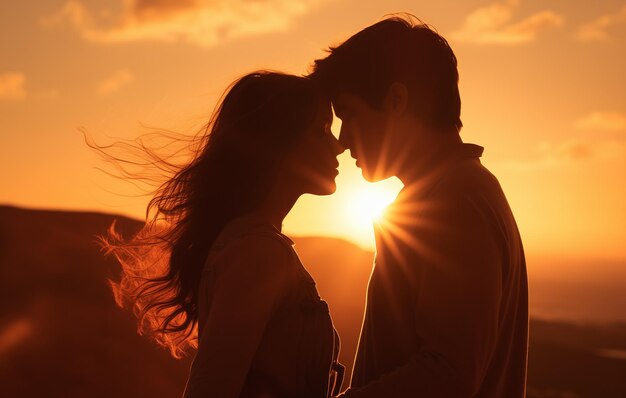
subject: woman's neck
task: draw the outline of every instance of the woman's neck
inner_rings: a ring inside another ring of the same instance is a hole
[[[280,190],[272,190],[268,196],[258,208],[251,213],[268,222],[279,231],[282,231],[282,226],[284,219],[291,210],[295,204],[300,195],[290,194]]]

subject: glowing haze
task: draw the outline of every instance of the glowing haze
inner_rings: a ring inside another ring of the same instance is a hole
[[[324,55],[323,49],[338,42],[391,12],[408,11],[436,27],[450,42],[459,60],[464,140],[485,146],[483,161],[500,180],[515,212],[528,252],[626,259],[626,76],[626,2],[610,0],[600,2],[484,0],[419,2],[406,0],[375,1],[347,0],[184,0],[46,0],[35,2],[1,2],[0,7],[0,114],[1,202],[25,206],[106,211],[142,217],[146,197],[131,197],[137,190],[96,170],[101,162],[84,144],[78,127],[85,127],[98,142],[107,143],[112,135],[129,139],[147,131],[145,125],[192,134],[205,123],[224,88],[235,78],[253,69],[268,68],[304,74],[312,60]],[[290,234],[338,236],[371,248],[372,238],[368,220],[402,188],[396,179],[373,185],[364,182],[348,153],[341,155],[337,194],[330,197],[303,197],[284,224]]]

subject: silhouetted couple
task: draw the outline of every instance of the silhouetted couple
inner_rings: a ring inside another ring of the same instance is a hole
[[[350,387],[342,397],[487,397],[516,398],[525,396],[528,325],[527,284],[524,254],[516,223],[496,178],[479,162],[483,147],[463,143],[459,135],[461,127],[457,61],[447,41],[427,26],[394,16],[362,30],[315,63],[312,74],[304,78],[273,72],[254,72],[239,79],[229,88],[199,144],[195,157],[162,186],[150,206],[157,213],[133,241],[110,246],[124,266],[123,280],[114,286],[119,301],[133,307],[140,320],[140,327],[178,355],[198,345],[185,392],[186,398],[209,397],[221,398],[254,397],[324,398],[339,394],[343,368],[337,361],[339,342],[326,304],[318,295],[315,283],[295,253],[292,241],[280,231],[283,220],[302,194],[328,195],[334,193],[338,155],[348,148],[368,181],[378,181],[396,175],[405,186],[376,227],[376,258],[367,293],[367,305]],[[331,134],[332,106],[342,123],[339,141]]]

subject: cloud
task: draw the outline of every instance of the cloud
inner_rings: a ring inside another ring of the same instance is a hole
[[[134,1],[128,2],[128,11],[130,18],[138,20],[147,20],[167,18],[168,16],[187,10],[191,10],[198,6],[199,2],[195,0],[136,0]]]
[[[26,91],[24,85],[26,81],[26,77],[23,73],[11,72],[7,72],[3,73],[0,73],[0,100],[14,100],[21,99],[26,97]]]
[[[185,42],[207,47],[213,46],[227,40],[260,34],[288,30],[293,24],[295,19],[307,13],[315,5],[326,0],[125,0],[120,14],[112,18],[105,18],[100,14],[88,9],[80,0],[68,0],[62,8],[53,15],[42,20],[45,27],[68,24],[74,28],[87,40],[100,43],[121,43],[141,41]]]
[[[586,164],[590,161],[617,161],[622,162],[626,154],[626,136],[613,133],[626,131],[626,115],[615,112],[594,111],[574,122],[575,127],[581,130],[593,130],[594,134],[582,132],[570,138],[561,141],[541,143],[536,149],[534,156],[524,159],[508,161],[504,165],[511,169],[519,171],[538,171],[581,164]]]
[[[626,154],[626,141],[617,139],[589,139],[574,138],[557,142],[545,142],[540,144],[537,148],[534,156],[526,159],[512,160],[503,163],[504,167],[512,170],[524,172],[537,171],[542,171],[555,168],[580,164],[585,164],[590,161],[613,161],[617,160],[621,161]]]
[[[580,160],[590,158],[594,153],[594,149],[591,145],[575,141],[573,142],[567,142],[558,147],[557,146],[556,155],[562,158],[565,157],[574,160]]]
[[[533,41],[542,30],[562,26],[565,20],[561,15],[549,10],[540,11],[518,21],[512,21],[515,9],[519,3],[517,0],[512,0],[500,3],[496,3],[476,9],[467,16],[461,28],[451,34],[456,41],[478,44],[489,44],[512,45],[521,44]]]
[[[594,111],[578,120],[575,124],[577,128],[589,130],[620,131],[626,131],[626,114],[615,112]]]
[[[109,77],[101,81],[98,85],[97,90],[98,94],[103,95],[108,95],[118,91],[129,84],[134,80],[133,74],[128,70],[118,70],[113,74]]]
[[[626,23],[626,6],[623,6],[618,12],[601,16],[581,26],[578,31],[578,38],[583,41],[593,41],[606,40],[610,38],[609,30],[615,26]]]

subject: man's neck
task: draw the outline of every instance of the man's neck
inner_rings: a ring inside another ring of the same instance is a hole
[[[449,160],[449,155],[452,150],[464,143],[457,131],[440,131],[430,130],[424,132],[419,135],[412,145],[404,149],[408,151],[407,159],[398,170],[397,176],[405,186],[415,184],[444,164]]]

